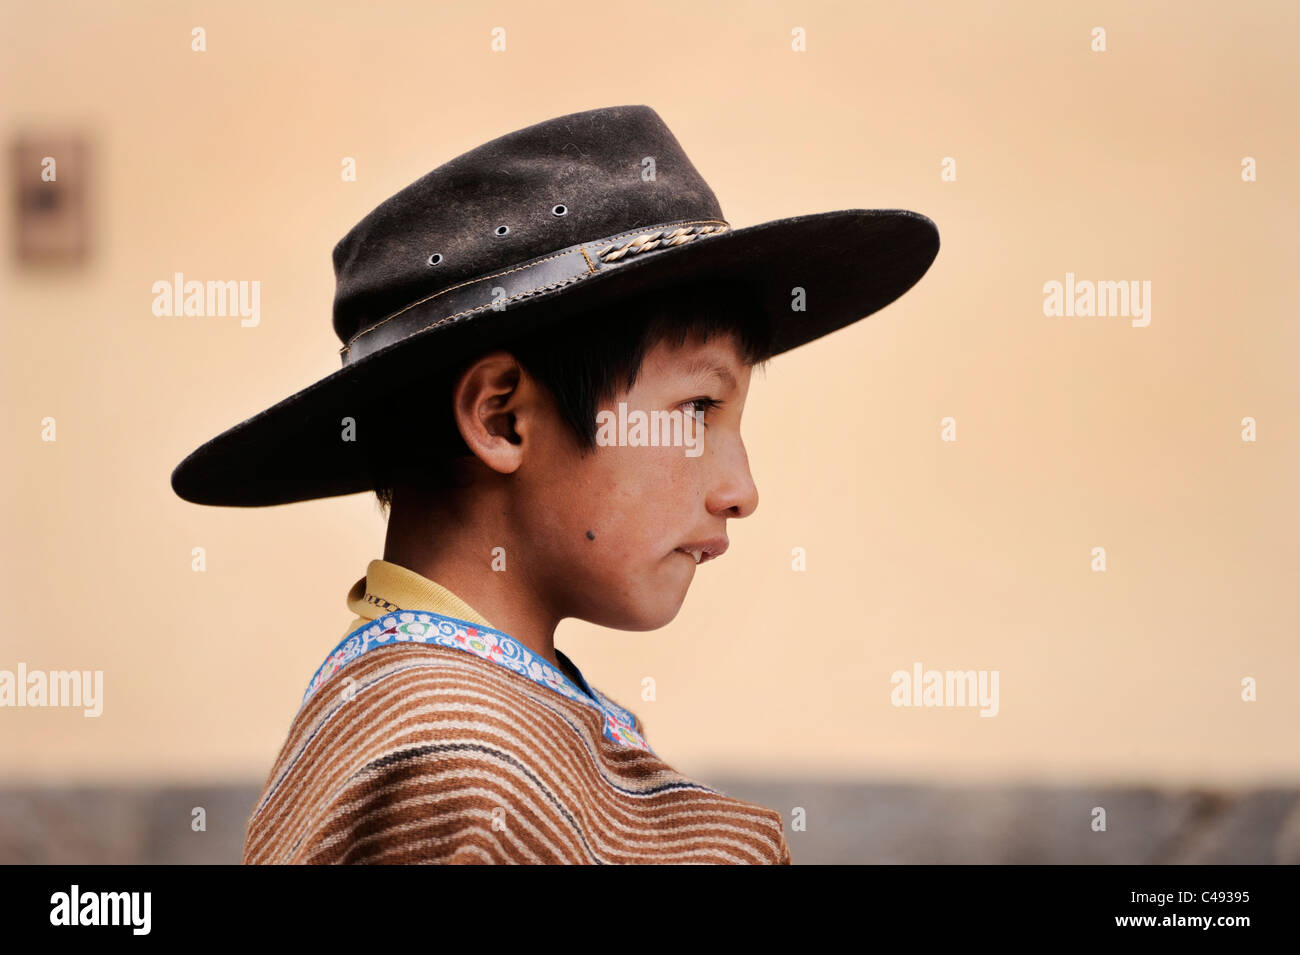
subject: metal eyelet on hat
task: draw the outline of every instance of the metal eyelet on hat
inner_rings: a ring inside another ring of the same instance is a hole
[[[501,225],[496,228],[495,233],[498,237],[505,236],[509,231],[509,227],[506,225]]]
[[[554,216],[559,217],[566,215],[568,211],[567,207],[563,204],[556,204],[551,211]]]
[[[443,259],[442,253],[433,253],[428,260],[428,265],[435,266],[441,263]]]

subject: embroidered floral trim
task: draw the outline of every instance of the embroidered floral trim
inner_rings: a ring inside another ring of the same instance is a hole
[[[636,730],[633,714],[609,700],[581,678],[589,696],[567,676],[505,633],[429,611],[397,611],[370,622],[347,635],[317,670],[303,696],[303,706],[317,689],[340,670],[366,652],[381,646],[404,642],[431,644],[463,650],[517,673],[568,698],[600,710],[605,717],[604,736],[617,743],[649,751],[650,747]]]

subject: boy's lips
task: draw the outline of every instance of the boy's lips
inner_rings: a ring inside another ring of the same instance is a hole
[[[687,543],[675,549],[675,552],[680,552],[692,556],[697,564],[716,558],[726,551],[729,545],[728,537],[722,536]]]

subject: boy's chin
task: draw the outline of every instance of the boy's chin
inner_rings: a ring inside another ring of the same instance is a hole
[[[678,614],[684,602],[685,587],[680,594],[664,592],[653,595],[648,595],[634,603],[626,602],[617,606],[602,607],[586,619],[593,623],[613,629],[629,631],[649,631],[661,628],[672,622]]]

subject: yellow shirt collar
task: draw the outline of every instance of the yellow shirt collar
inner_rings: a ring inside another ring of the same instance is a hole
[[[379,616],[397,610],[424,610],[489,627],[493,626],[466,603],[445,587],[405,567],[378,558],[369,562],[365,576],[354,584],[348,593],[347,606],[357,616],[346,632],[353,631]]]

